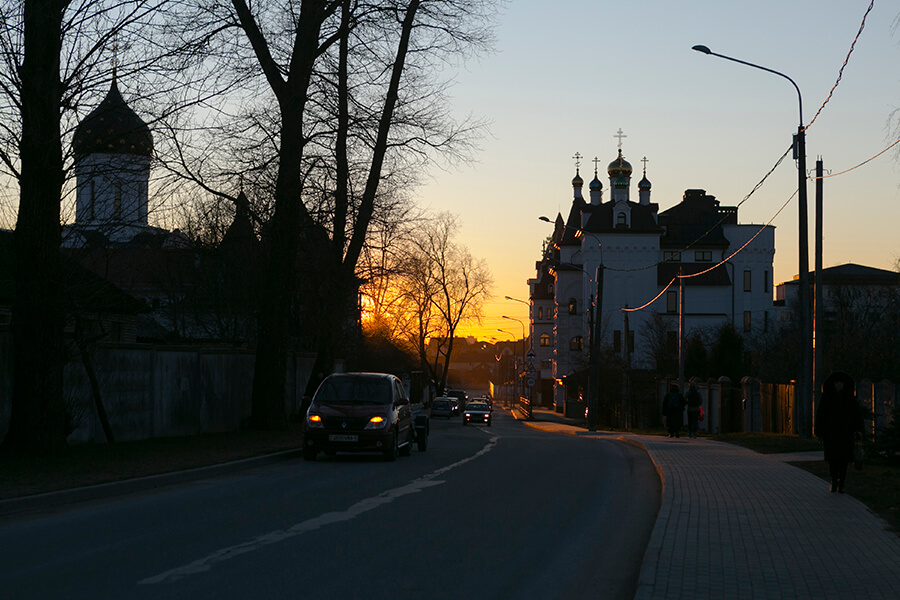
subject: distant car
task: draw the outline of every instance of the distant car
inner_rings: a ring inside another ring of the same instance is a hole
[[[470,423],[482,423],[491,426],[492,422],[491,409],[486,403],[479,401],[473,401],[468,403],[463,413],[463,424],[467,425]]]
[[[488,405],[491,410],[493,410],[493,402],[490,396],[486,395],[481,398],[476,399],[476,401],[481,402],[483,402]]]
[[[445,391],[445,396],[455,398],[459,401],[459,405],[462,409],[466,406],[469,400],[468,394],[464,390],[458,389],[451,389]]]
[[[451,407],[451,412],[452,416],[458,416],[460,413],[460,403],[458,399],[450,397],[448,396]]]
[[[448,397],[436,397],[432,403],[431,410],[431,418],[444,417],[448,419],[454,415],[454,410],[453,401],[456,401]]]

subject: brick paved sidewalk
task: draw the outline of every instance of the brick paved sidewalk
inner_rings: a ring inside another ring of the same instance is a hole
[[[781,459],[720,442],[645,436],[628,436],[644,446],[664,475],[664,491],[661,509],[646,552],[636,599],[718,599],[722,598],[775,599],[900,599],[900,538],[886,529],[886,523],[850,495],[830,493],[828,484],[812,474],[784,463]]]

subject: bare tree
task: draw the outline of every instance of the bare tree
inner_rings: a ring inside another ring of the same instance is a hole
[[[481,320],[484,302],[489,299],[492,279],[484,260],[475,259],[465,247],[453,242],[459,226],[453,214],[444,212],[435,219],[424,224],[409,247],[402,273],[392,287],[395,291],[392,306],[386,309],[394,321],[404,324],[402,330],[410,345],[416,348],[421,361],[441,390],[445,389],[456,329],[463,323]],[[434,353],[429,355],[429,339]]]
[[[399,188],[416,182],[415,168],[423,165],[435,150],[451,158],[465,156],[475,124],[452,124],[442,86],[433,84],[436,63],[488,45],[491,0],[395,0],[372,3],[344,0],[276,0],[251,4],[233,0],[228,11],[219,3],[201,3],[188,21],[200,35],[195,37],[194,53],[216,64],[215,73],[230,70],[244,75],[239,84],[243,92],[262,80],[253,99],[219,101],[213,136],[226,133],[234,156],[225,170],[201,142],[188,152],[182,139],[169,165],[215,194],[228,185],[225,178],[244,172],[251,196],[272,198],[268,210],[259,214],[265,254],[258,314],[258,339],[253,392],[253,424],[258,427],[280,427],[285,423],[284,396],[286,353],[302,336],[317,353],[313,374],[329,372],[355,319],[360,278],[359,265],[379,214],[397,203]],[[314,389],[319,379],[312,377],[307,391]]]
[[[112,52],[117,37],[139,29],[166,0],[123,0],[108,2],[65,0],[29,0],[0,2],[0,176],[4,181],[4,189],[18,193],[14,244],[17,293],[13,310],[14,378],[10,427],[3,446],[13,452],[56,453],[65,445],[65,406],[62,393],[62,371],[67,355],[62,332],[66,318],[60,273],[60,204],[67,186],[68,140],[86,98],[94,95],[99,86],[108,84],[113,65]],[[148,58],[144,55],[139,61],[146,66]]]

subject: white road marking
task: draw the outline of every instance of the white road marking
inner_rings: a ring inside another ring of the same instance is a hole
[[[331,524],[349,521],[367,512],[384,505],[391,503],[397,499],[445,483],[435,479],[449,471],[480,457],[493,449],[499,437],[495,435],[490,438],[488,442],[480,451],[469,457],[435,471],[400,487],[392,489],[370,498],[365,499],[340,512],[329,512],[294,525],[287,529],[274,531],[261,535],[250,541],[218,550],[205,557],[138,582],[142,585],[173,582],[191,575],[207,572],[215,565],[235,557],[255,551],[269,545],[289,539]]]

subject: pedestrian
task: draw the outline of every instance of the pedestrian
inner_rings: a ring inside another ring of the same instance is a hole
[[[698,423],[702,402],[702,398],[693,382],[691,382],[688,391],[685,395],[685,399],[687,407],[688,432],[690,438],[696,438],[698,434]]]
[[[824,444],[824,460],[828,462],[831,480],[831,492],[843,493],[848,465],[854,459],[854,446],[857,439],[861,439],[864,427],[861,410],[856,398],[855,389],[855,381],[845,372],[834,372],[826,378],[816,411],[815,424],[815,434]]]
[[[663,400],[663,413],[666,417],[666,421],[669,437],[680,437],[680,430],[683,425],[685,400],[677,385],[672,385],[669,392],[665,396]]]

